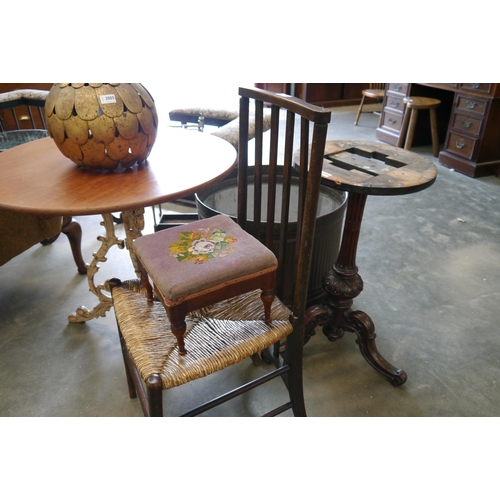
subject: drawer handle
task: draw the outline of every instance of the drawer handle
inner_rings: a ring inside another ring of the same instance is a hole
[[[466,145],[466,143],[464,142],[460,142],[457,140],[455,144],[458,149],[463,149]]]
[[[466,101],[465,106],[469,109],[474,109],[476,107],[477,103],[476,101]]]
[[[398,84],[395,84],[394,86],[394,90],[398,92],[402,89],[402,86]]]
[[[461,125],[465,128],[470,128],[472,124],[472,122],[470,121],[463,120],[461,123]]]
[[[29,121],[30,119],[31,118],[27,115],[21,115],[19,118],[20,121]]]
[[[394,100],[390,102],[390,106],[394,108],[398,107],[399,106],[399,102],[398,101],[394,101]]]
[[[397,120],[392,118],[389,118],[389,123],[393,125],[394,124],[398,121]]]
[[[479,89],[481,85],[480,83],[472,83],[471,82],[470,87],[474,89]]]

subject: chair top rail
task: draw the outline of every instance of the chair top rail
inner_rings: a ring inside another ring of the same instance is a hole
[[[319,124],[326,124],[330,123],[331,117],[331,112],[325,108],[307,103],[298,98],[284,94],[276,94],[272,92],[255,88],[239,87],[239,94],[240,96],[259,100],[285,108],[293,112],[301,115],[305,118]]]

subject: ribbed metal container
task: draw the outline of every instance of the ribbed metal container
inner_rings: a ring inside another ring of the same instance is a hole
[[[323,276],[333,265],[337,257],[340,245],[343,221],[346,207],[347,195],[343,192],[335,190],[325,186],[321,186],[313,251],[313,255],[310,278],[308,289],[308,305],[321,301],[325,294],[322,284]],[[200,192],[195,195],[198,211],[198,215],[201,219],[224,213],[236,220],[237,208],[237,180],[233,177],[225,180],[218,184]],[[292,223],[289,228],[288,243],[287,267],[294,265],[292,260],[296,234],[296,224]],[[247,212],[249,217],[249,232],[252,232],[253,198],[253,185],[250,178],[248,195],[249,203]],[[278,175],[277,182],[277,198],[275,220],[280,221],[281,205],[281,195],[282,177]],[[292,208],[295,204],[293,197],[298,197],[298,182],[295,177],[292,182]],[[282,300],[287,301],[291,296],[291,283],[288,283]],[[276,251],[279,240],[279,222],[274,227]],[[263,208],[267,203],[267,199],[262,199]],[[292,220],[297,221],[296,212],[292,216]],[[266,210],[262,209],[264,215]]]

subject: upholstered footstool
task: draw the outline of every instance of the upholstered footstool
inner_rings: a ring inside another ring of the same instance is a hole
[[[170,111],[169,116],[171,121],[179,121],[184,125],[188,123],[192,123],[197,124],[199,131],[204,131],[204,125],[213,125],[219,128],[210,133],[229,142],[236,148],[238,148],[239,138],[239,114],[237,110],[221,108],[193,107],[191,108],[180,108]],[[264,109],[263,131],[269,130],[271,126],[271,109]],[[255,138],[255,116],[250,115],[248,140]]]
[[[171,330],[177,339],[179,354],[186,354],[184,343],[184,334],[186,330],[185,316],[190,312],[257,289],[261,289],[265,321],[270,321],[271,304],[274,300],[277,260],[273,252],[255,238],[246,232],[228,216],[219,215],[171,228],[136,239],[133,245],[141,274],[141,280],[151,303],[156,297],[164,306],[171,324]]]

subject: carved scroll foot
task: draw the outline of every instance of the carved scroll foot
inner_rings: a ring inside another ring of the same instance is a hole
[[[378,351],[375,342],[376,335],[375,332],[375,327],[370,317],[365,313],[361,311],[351,311],[347,316],[347,322],[348,328],[356,333],[357,337],[356,341],[359,346],[361,353],[367,362],[378,372],[388,379],[393,386],[399,386],[405,383],[407,379],[407,375],[404,370],[396,368],[384,359]]]

